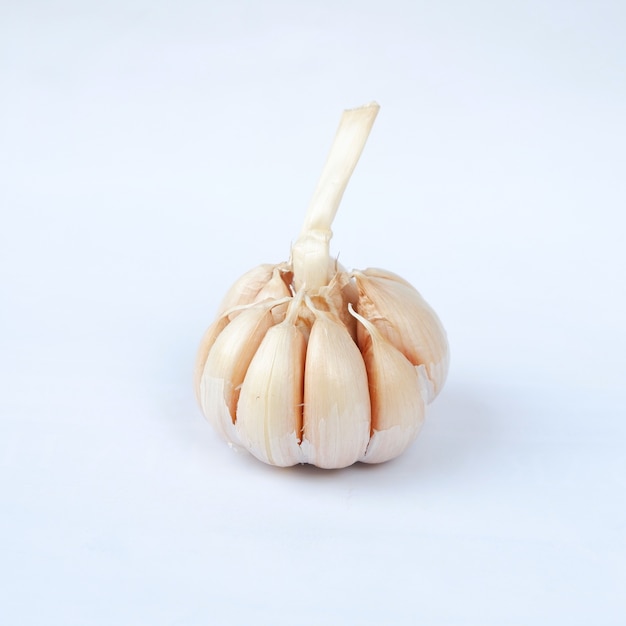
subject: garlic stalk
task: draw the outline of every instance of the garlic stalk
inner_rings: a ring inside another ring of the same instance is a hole
[[[214,322],[202,338],[194,373],[195,394],[206,417],[230,444],[244,448],[263,462],[283,467],[307,462],[324,468],[343,468],[356,462],[379,463],[397,457],[412,443],[423,423],[426,405],[439,393],[445,381],[449,362],[447,336],[436,314],[409,283],[392,272],[376,269],[347,271],[330,256],[331,225],[348,182],[363,149],[380,106],[374,103],[344,112],[323,171],[306,214],[303,229],[292,248],[290,262],[262,265],[247,272],[228,290]]]
[[[380,107],[375,103],[348,111],[344,111],[329,154],[305,217],[303,228],[300,236],[292,248],[292,262],[294,270],[294,283],[297,290],[305,283],[310,291],[327,285],[333,271],[329,250],[329,243],[332,236],[331,226],[347,185],[362,152]]]

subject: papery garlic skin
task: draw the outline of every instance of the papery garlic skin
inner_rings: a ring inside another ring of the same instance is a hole
[[[303,231],[292,247],[289,262],[259,265],[239,278],[224,297],[215,320],[202,338],[194,371],[194,388],[203,413],[227,442],[247,450],[262,462],[283,467],[306,463],[329,469],[346,467],[356,462],[383,463],[401,455],[421,431],[427,405],[441,391],[448,372],[449,352],[446,334],[437,315],[410,283],[393,272],[372,268],[348,272],[329,255],[330,227],[349,178],[357,162],[379,106],[374,104],[345,112],[306,216]]]

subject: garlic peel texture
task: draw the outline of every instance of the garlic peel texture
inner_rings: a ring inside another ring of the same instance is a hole
[[[216,319],[202,338],[194,370],[194,389],[203,413],[228,444],[245,449],[264,463],[282,467],[308,463],[324,468],[343,468],[356,462],[381,463],[401,455],[417,435],[424,421],[426,407],[443,388],[449,365],[449,350],[445,331],[435,312],[408,281],[389,271],[374,268],[346,271],[330,254],[331,225],[349,179],[362,152],[379,107],[374,103],[344,112],[322,174],[306,214],[302,233],[293,245],[289,262],[259,265],[238,278],[221,302]]]

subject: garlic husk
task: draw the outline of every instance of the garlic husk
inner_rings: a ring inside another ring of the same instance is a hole
[[[289,466],[305,462],[300,446],[302,431],[304,369],[306,349],[306,339],[296,323],[299,301],[293,301],[286,320],[268,329],[248,368],[242,385],[237,406],[236,430],[243,445],[260,460],[276,466]]]
[[[359,293],[356,311],[375,326],[377,330],[415,366],[424,365],[429,380],[432,384],[432,390],[428,402],[432,401],[442,388],[447,375],[449,359],[448,345],[445,331],[436,314],[413,286],[393,273],[378,269],[367,269],[353,272]],[[360,349],[364,350],[370,337],[362,325],[357,327],[357,339]]]
[[[399,456],[413,441],[423,425],[428,388],[421,379],[424,375],[423,370],[419,370],[377,330],[373,324],[356,313],[350,304],[350,310],[371,337],[362,353],[367,373],[369,392],[371,403],[371,437],[365,453],[359,460],[368,463],[381,463]]]
[[[250,363],[268,329],[276,323],[271,309],[275,303],[264,302],[243,310],[226,326],[217,337],[209,351],[200,382],[200,399],[202,408],[206,417],[227,441],[236,444],[240,442],[234,427],[239,391]]]
[[[370,402],[366,371],[362,356],[345,326],[331,315],[318,311],[310,333],[307,349],[304,374],[303,450],[305,461],[323,468],[340,468],[353,464],[364,455],[370,434]]]

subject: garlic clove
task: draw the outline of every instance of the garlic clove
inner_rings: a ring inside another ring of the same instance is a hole
[[[283,263],[275,267],[272,273],[272,276],[259,292],[253,302],[260,302],[264,300],[276,300],[288,298],[292,298],[292,292],[288,285],[291,281],[292,275],[290,271],[286,270],[286,264]],[[272,310],[273,315],[277,323],[281,322],[284,318],[288,305],[286,304],[274,307]]]
[[[405,279],[395,273],[388,270],[383,269],[379,268],[368,268],[360,272],[369,277],[379,278],[387,280],[391,280],[402,284],[406,286],[415,291],[417,291],[413,285]]]
[[[414,366],[424,365],[428,378],[432,384],[432,390],[428,402],[432,401],[442,388],[447,375],[449,360],[448,346],[446,334],[436,314],[416,290],[405,281],[390,272],[382,270],[353,271],[359,293],[359,298],[356,309],[359,314],[372,323],[384,337],[406,356]],[[370,336],[361,324],[357,328],[357,340],[362,352],[367,346]]]
[[[257,295],[272,277],[273,271],[276,266],[272,264],[262,264],[246,272],[238,278],[230,288],[222,300],[217,313],[218,317],[226,311],[236,306],[253,303]]]
[[[248,368],[241,389],[237,406],[236,430],[243,445],[260,460],[276,466],[290,466],[304,462],[300,444],[302,433],[302,411],[304,368],[306,349],[305,337],[296,325],[292,317],[288,317],[285,321],[268,329]]]
[[[318,289],[311,297],[316,308],[332,313],[347,329],[354,341],[356,341],[356,329],[357,325],[356,320],[349,312],[347,306],[349,303],[356,305],[358,298],[358,291],[350,274],[341,266],[337,263],[337,269],[329,284]]]
[[[195,395],[199,405],[202,407],[200,385],[202,376],[209,353],[219,335],[230,322],[229,314],[223,314],[214,321],[205,332],[201,340],[200,345],[198,350],[194,367],[194,376],[193,380]]]
[[[304,376],[303,449],[305,461],[323,468],[340,468],[354,464],[364,453],[370,436],[370,402],[366,371],[361,353],[344,326],[330,315],[318,311],[310,333],[306,356]]]
[[[256,297],[255,302],[260,302],[266,300],[285,300],[285,303],[276,306],[272,308],[272,314],[276,323],[280,323],[285,317],[286,312],[289,306],[287,301],[293,301],[292,293],[286,281],[291,281],[291,273],[284,270],[285,264],[281,264],[273,270],[272,278],[260,291]]]
[[[288,285],[291,281],[291,275],[284,262],[276,265],[268,264],[263,264],[252,269],[241,276],[231,287],[222,301],[218,310],[218,316],[234,307],[251,304],[267,299],[278,299],[292,295]]]
[[[276,324],[284,319],[287,306],[286,301],[291,298],[291,292],[287,284],[292,279],[286,263],[275,265],[262,265],[255,268],[240,278],[231,289],[222,304],[217,318],[206,331],[201,340],[197,354],[194,369],[194,387],[196,398],[200,404],[200,381],[209,352],[219,334],[244,308],[252,304],[266,300],[284,300],[285,303],[272,306],[272,314]],[[241,280],[242,284],[238,287],[241,291],[236,293],[235,289]]]
[[[415,439],[424,422],[426,399],[428,395],[428,388],[422,379],[425,375],[423,368],[419,370],[377,330],[373,324],[354,312],[353,306],[349,305],[350,312],[354,315],[372,339],[367,344],[362,354],[366,366],[371,404],[371,437],[365,453],[359,460],[366,463],[381,463],[399,456]]]
[[[207,418],[226,440],[236,444],[240,443],[234,427],[239,391],[250,363],[268,329],[275,324],[271,309],[274,303],[262,303],[241,311],[219,334],[209,352],[200,381],[200,399],[203,412]]]

